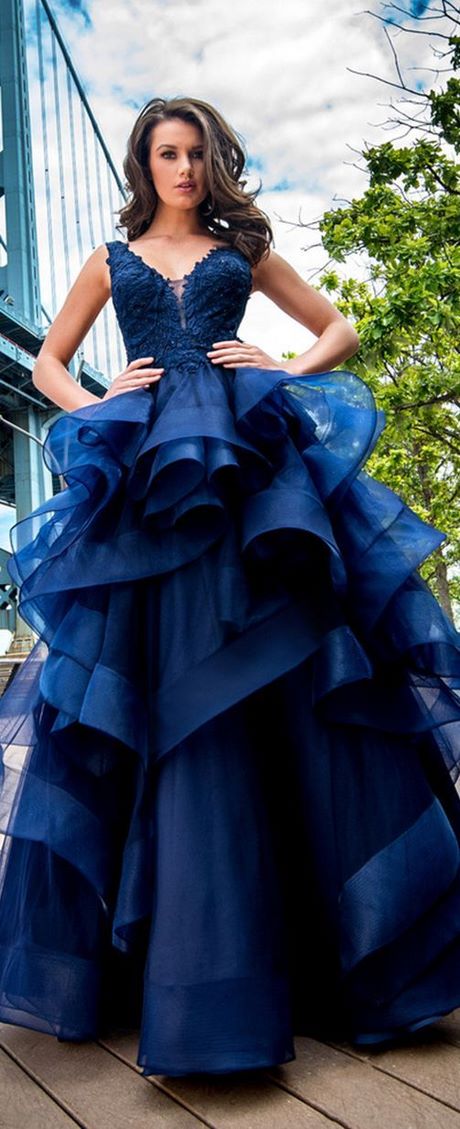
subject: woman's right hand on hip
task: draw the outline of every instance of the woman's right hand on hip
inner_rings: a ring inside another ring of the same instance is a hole
[[[111,385],[102,398],[104,400],[119,394],[134,390],[138,388],[148,388],[151,383],[160,379],[165,369],[163,368],[144,367],[155,359],[151,356],[136,359],[130,362],[126,367],[113,381]]]

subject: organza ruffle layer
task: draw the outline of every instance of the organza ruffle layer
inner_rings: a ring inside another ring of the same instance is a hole
[[[117,1015],[121,980],[108,974],[109,959],[133,970],[141,1019],[140,1063],[145,1073],[222,1072],[292,1059],[292,1031],[342,1030],[357,1041],[378,1040],[428,1021],[460,1004],[460,806],[454,785],[460,766],[460,654],[457,633],[415,569],[444,539],[408,509],[399,497],[361,470],[384,424],[369,389],[352,373],[339,371],[292,379],[283,372],[240,367],[233,374],[204,362],[170,372],[152,390],[126,393],[64,415],[52,425],[43,451],[46,464],[67,486],[12,529],[11,577],[20,588],[20,612],[40,638],[0,703],[3,779],[0,803],[0,1018],[71,1038],[93,1038],[107,1014]]]

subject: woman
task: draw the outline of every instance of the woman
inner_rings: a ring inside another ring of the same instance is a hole
[[[245,160],[237,138],[216,111],[195,100],[175,99],[178,109],[189,103],[195,107],[195,121],[174,116],[174,104],[167,113],[159,107],[162,101],[157,99],[144,108],[133,129],[124,168],[132,198],[121,214],[131,249],[164,274],[176,280],[189,273],[195,263],[219,242],[243,248],[253,266],[252,292],[260,290],[318,337],[318,341],[303,354],[285,362],[272,359],[259,346],[236,341],[218,342],[216,349],[207,353],[214,364],[251,366],[279,370],[295,375],[323,371],[353,355],[360,343],[355,329],[328,300],[306,283],[282,257],[269,248],[272,237],[269,221],[251,200],[257,193],[245,193],[239,183]],[[77,385],[66,367],[111,294],[111,282],[107,261],[107,249],[105,243],[89,257],[50,330],[38,356],[33,378],[35,385],[59,406],[69,411],[100,399]],[[160,379],[165,367],[146,368],[154,358],[136,357],[114,381],[102,399],[151,384]],[[227,232],[217,216],[235,213],[235,227]],[[220,158],[219,146],[227,158],[228,170]],[[206,157],[203,136],[207,140]]]
[[[460,804],[454,785],[458,762],[458,636],[415,569],[444,536],[418,519],[395,494],[360,471],[383,425],[370,392],[353,373],[330,370],[359,346],[355,329],[271,248],[271,226],[241,179],[245,157],[238,138],[215,108],[194,98],[153,99],[141,112],[129,140],[125,169],[131,196],[120,216],[129,238],[98,247],[84,266],[41,347],[33,383],[67,412],[50,429],[43,456],[68,487],[14,527],[11,575],[20,588],[20,611],[41,638],[2,701],[4,867],[0,893],[0,1018],[74,1040],[95,1037],[104,1023],[120,1019],[127,999],[141,1028],[138,1061],[145,1074],[217,1073],[268,1066],[295,1058],[293,1034],[345,1035],[358,1043],[380,1042],[433,1021],[460,1003]],[[101,399],[79,387],[65,368],[111,292],[129,362]],[[258,289],[315,333],[317,342],[284,364],[236,334],[251,292]]]

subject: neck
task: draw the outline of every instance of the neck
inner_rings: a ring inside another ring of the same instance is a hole
[[[145,233],[146,236],[160,237],[174,241],[180,241],[189,236],[207,234],[208,230],[204,218],[200,216],[196,208],[185,212],[158,201],[154,218],[150,227]]]

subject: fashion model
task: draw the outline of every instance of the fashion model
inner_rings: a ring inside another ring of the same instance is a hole
[[[144,1074],[223,1073],[292,1061],[296,1033],[378,1044],[427,1024],[460,1004],[460,803],[455,784],[460,759],[459,636],[416,569],[445,537],[408,508],[399,496],[362,470],[384,424],[368,386],[350,371],[334,368],[354,354],[360,342],[351,323],[272,249],[272,227],[242,178],[246,158],[240,140],[216,108],[196,98],[153,99],[142,109],[129,138],[125,169],[130,195],[119,216],[125,235],[92,251],[47,334],[34,370],[33,383],[64,412],[49,429],[42,456],[66,486],[13,528],[10,574],[20,593],[19,610],[39,638],[0,703],[3,778],[0,799],[0,1021],[30,1027],[65,1040],[94,1039],[109,1022],[139,1024],[139,1063]],[[80,387],[66,367],[111,294],[125,343],[128,363],[100,398]],[[259,290],[315,335],[305,352],[284,362],[237,335],[250,295]]]

